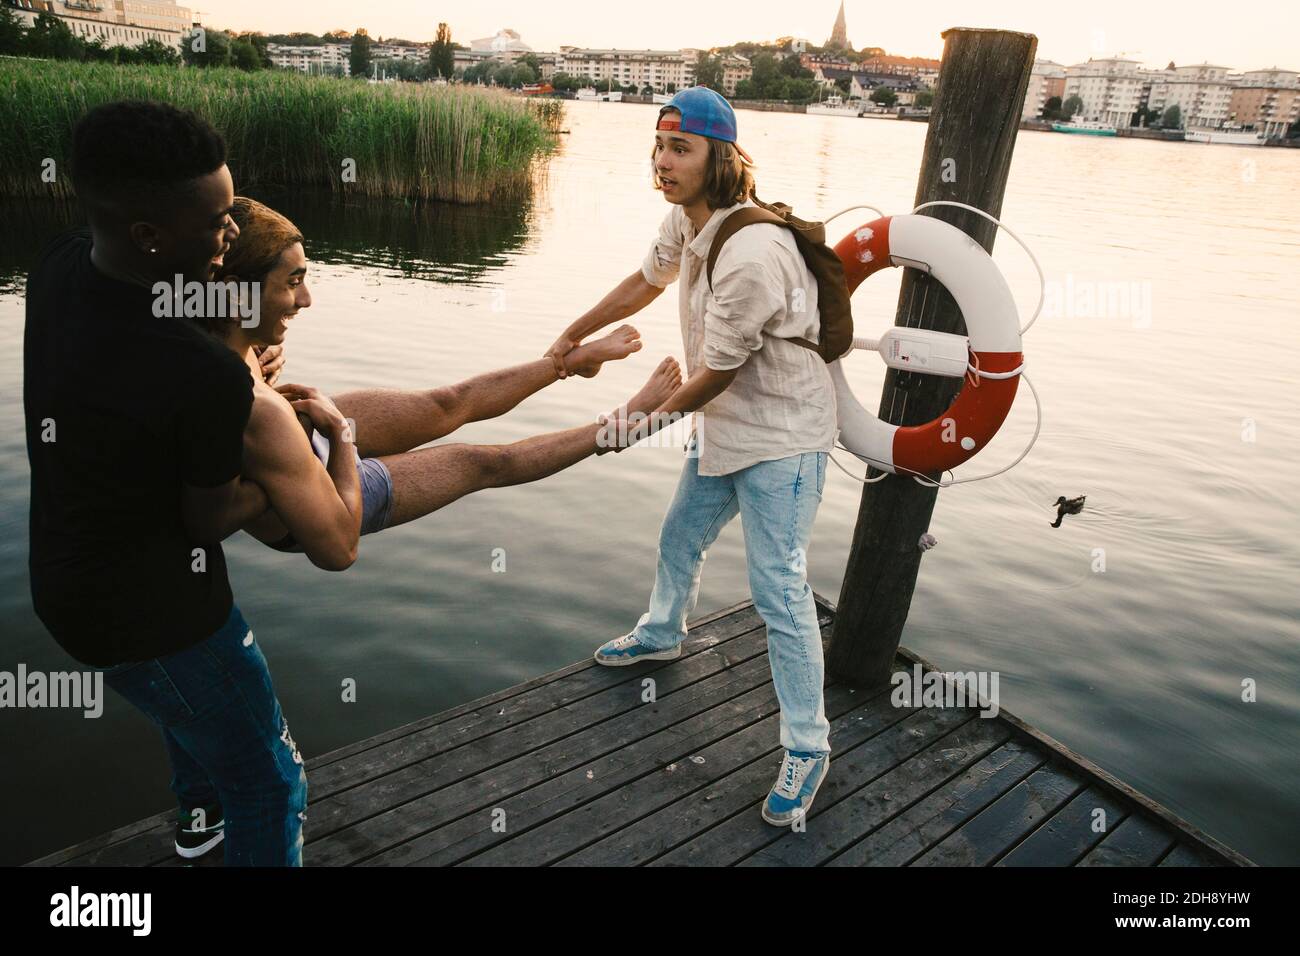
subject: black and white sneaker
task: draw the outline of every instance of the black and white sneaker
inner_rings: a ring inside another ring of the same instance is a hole
[[[199,808],[189,811],[181,811],[176,828],[175,849],[178,855],[186,859],[194,859],[203,855],[221,843],[224,838],[224,815],[220,805],[207,808]]]

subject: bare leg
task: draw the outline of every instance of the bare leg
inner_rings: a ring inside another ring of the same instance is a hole
[[[455,385],[425,390],[369,389],[353,391],[333,398],[342,413],[355,423],[355,440],[361,457],[378,457],[405,452],[451,433],[466,423],[501,416],[542,388],[558,380],[553,362],[548,358],[480,375]],[[637,330],[626,324],[610,334],[576,348],[564,358],[567,369],[586,378],[594,376],[605,361],[621,359],[642,348]]]
[[[603,426],[593,424],[542,435],[506,445],[447,444],[382,458],[392,476],[394,500],[389,527],[427,515],[468,494],[487,488],[521,484],[547,477],[596,453]],[[681,385],[681,371],[675,360],[669,357],[660,364],[640,392],[627,404],[629,412],[650,413]]]

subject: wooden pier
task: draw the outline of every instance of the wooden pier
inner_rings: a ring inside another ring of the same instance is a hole
[[[613,669],[582,662],[308,761],[309,798],[303,858],[306,865],[433,865],[1240,866],[1251,862],[1004,710],[984,718],[975,707],[894,707],[889,684],[863,689],[828,680],[824,705],[831,723],[832,765],[802,832],[767,825],[758,813],[780,763],[778,708],[767,660],[765,627],[749,601],[694,620],[681,658]],[[174,808],[33,862],[34,866],[185,866],[173,851]],[[900,647],[894,670],[938,669]],[[835,608],[817,597],[824,640],[829,634]],[[1093,830],[1098,808],[1106,813],[1103,833]],[[220,848],[199,863],[219,866]]]

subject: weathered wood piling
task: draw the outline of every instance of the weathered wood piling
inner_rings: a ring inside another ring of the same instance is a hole
[[[943,32],[945,45],[919,176],[915,204],[938,200],[960,201],[999,216],[1037,41],[1033,35],[1006,31],[956,28]],[[917,542],[928,529],[938,490],[906,476],[892,476],[864,487],[827,657],[827,670],[838,678],[867,687],[888,680],[914,592],[922,552]],[[933,420],[951,404],[963,380],[888,369],[877,417],[894,424],[910,426]],[[965,324],[952,296],[928,274],[907,268],[901,287],[895,324],[964,335]],[[945,220],[970,235],[991,253],[998,228],[979,215],[953,207],[932,207],[922,213]],[[869,468],[869,478],[881,473]]]

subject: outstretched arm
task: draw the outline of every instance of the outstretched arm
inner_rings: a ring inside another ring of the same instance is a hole
[[[587,336],[612,323],[629,317],[647,306],[662,293],[663,287],[654,285],[647,281],[642,271],[639,269],[622,281],[595,306],[572,323],[547,351],[546,355],[564,357]]]

